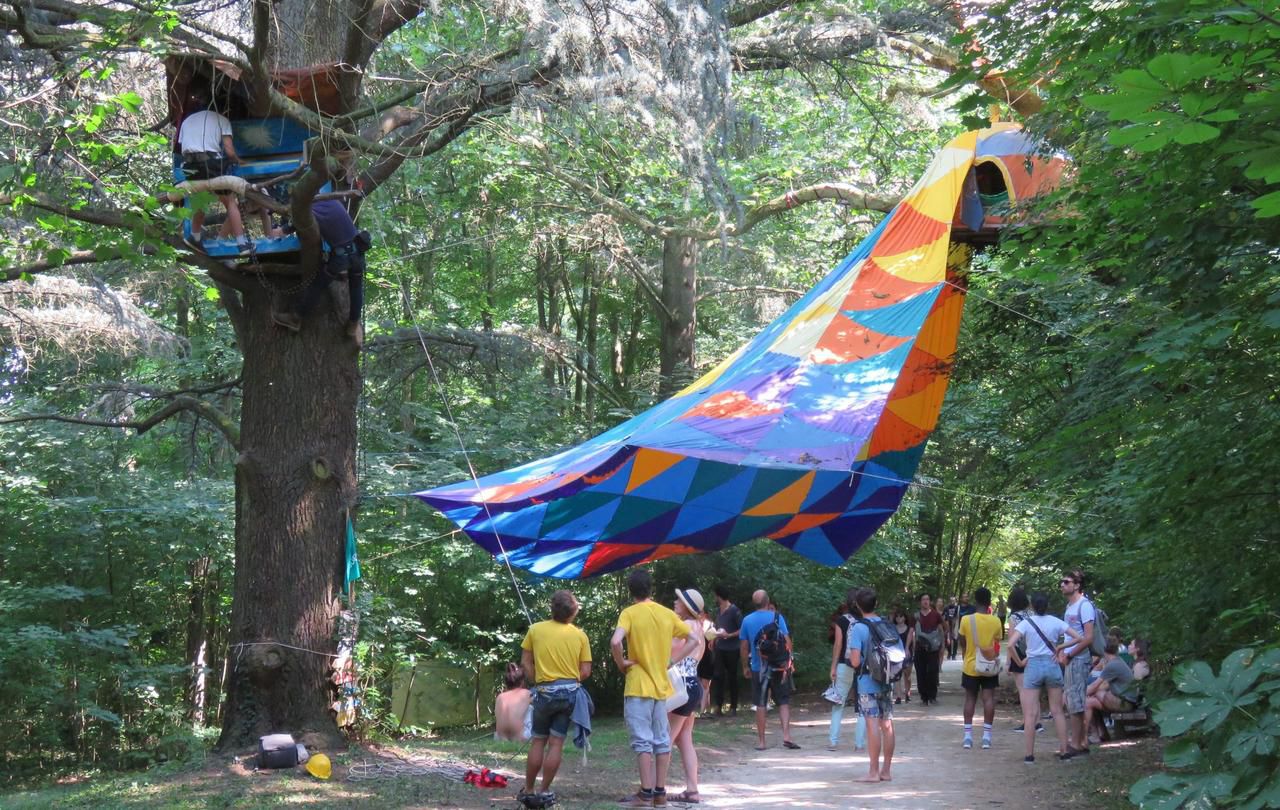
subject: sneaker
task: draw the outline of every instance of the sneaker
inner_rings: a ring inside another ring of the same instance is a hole
[[[967,736],[963,740],[962,747],[965,749],[972,749],[973,745],[973,741],[971,737]]]
[[[301,327],[301,318],[298,314],[291,312],[284,312],[272,311],[272,319],[274,323],[291,331],[295,332],[299,332]]]
[[[1023,762],[1026,764],[1034,764],[1035,759],[1033,755],[1024,756]]]
[[[838,750],[838,747],[836,743],[830,743],[825,749],[833,752]]]
[[[1037,723],[1035,729],[1036,733],[1042,733],[1046,730],[1042,723]]]
[[[985,750],[992,748],[991,738],[987,737],[982,737],[981,748]]]
[[[1014,732],[1017,733],[1025,733],[1025,724],[1020,724],[1011,730]],[[1041,730],[1039,724],[1037,724],[1037,730]]]

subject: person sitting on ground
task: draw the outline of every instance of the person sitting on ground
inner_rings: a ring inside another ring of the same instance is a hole
[[[687,703],[667,713],[672,744],[680,752],[685,778],[684,791],[670,795],[668,801],[698,803],[700,799],[698,784],[698,759],[692,736],[697,713],[702,707],[705,687],[698,674],[700,661],[707,656],[706,629],[703,625],[704,600],[700,593],[693,589],[675,589],[674,611],[690,630],[690,638],[697,638],[702,642],[691,652],[678,659],[674,657],[686,648],[686,640],[672,640],[672,659],[676,661],[675,666],[685,682],[688,698]]]
[[[1132,669],[1117,655],[1119,645],[1115,638],[1109,636],[1104,649],[1104,665],[1098,679],[1088,687],[1085,711],[1085,725],[1090,731],[1089,743],[1100,744],[1102,735],[1093,733],[1093,725],[1103,712],[1123,713],[1133,711],[1138,703],[1138,694]]]
[[[349,309],[345,332],[360,347],[363,343],[363,334],[360,321],[363,304],[363,293],[366,262],[364,255],[369,246],[367,232],[358,231],[346,207],[339,200],[321,200],[313,202],[311,209],[321,235],[329,247],[319,270],[298,298],[292,311],[273,312],[273,319],[277,324],[295,332],[300,330],[302,321],[335,281],[345,281],[348,287]]]
[[[495,704],[495,718],[496,722],[495,739],[519,742],[530,740],[532,733],[530,712],[532,693],[525,685],[526,676],[523,669],[517,664],[513,662],[507,664],[504,679],[504,691],[497,696]]]
[[[1056,616],[1048,615],[1048,596],[1043,593],[1034,593],[1030,600],[1032,613],[1026,616],[1010,631],[1007,644],[1010,660],[1025,669],[1019,693],[1024,721],[1023,728],[1029,730],[1035,727],[1040,713],[1040,695],[1042,687],[1046,690],[1059,742],[1058,755],[1059,759],[1070,759],[1073,755],[1068,743],[1063,697],[1064,679],[1062,669],[1055,657],[1067,643],[1059,643],[1064,634],[1072,638],[1072,645],[1081,641],[1081,636]],[[1035,733],[1025,733],[1025,763],[1034,763]],[[1026,650],[1025,656],[1020,652]]]
[[[229,119],[210,107],[211,95],[207,88],[197,87],[190,92],[192,104],[197,110],[182,121],[178,134],[178,142],[182,155],[182,169],[187,180],[209,180],[234,173],[235,166],[240,160],[234,146],[232,125]],[[216,195],[226,210],[226,218],[219,235],[235,237],[240,252],[252,251],[252,244],[246,237],[236,194],[220,192]],[[203,224],[206,216],[204,208],[193,211],[191,219],[191,244],[203,252]]]

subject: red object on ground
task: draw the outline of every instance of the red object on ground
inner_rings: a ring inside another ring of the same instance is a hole
[[[483,768],[480,772],[469,770],[464,774],[463,780],[465,783],[472,784],[478,787],[491,788],[505,788],[508,784],[508,780],[504,775],[494,772],[487,768]]]

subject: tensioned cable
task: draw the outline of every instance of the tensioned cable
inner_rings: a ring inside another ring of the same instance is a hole
[[[881,475],[862,471],[850,470],[850,479],[854,476],[860,476],[911,486],[974,498],[1001,502],[1024,507],[1030,509],[1045,509],[1075,515],[1082,515],[1101,518],[1101,514],[1055,506],[1045,505],[1038,505],[1001,496],[985,495],[964,490],[954,489],[927,484],[916,481]]]
[[[449,424],[454,433],[478,496],[481,492],[477,475],[464,441],[453,415],[446,391],[442,383],[417,319],[413,314],[413,309],[409,291],[401,278],[401,293],[405,300],[406,310],[413,318],[413,327],[424,352],[431,374],[441,398]],[[499,534],[493,524],[493,519],[487,501],[480,500],[487,517],[494,537],[502,554],[502,559],[508,570],[519,601],[528,623],[532,625],[532,619],[507,552]]]

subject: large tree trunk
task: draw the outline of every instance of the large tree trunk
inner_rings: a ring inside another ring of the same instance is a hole
[[[230,751],[252,743],[262,734],[286,731],[328,751],[344,745],[330,711],[329,663],[336,646],[334,632],[343,575],[345,516],[355,500],[356,405],[360,385],[355,344],[344,336],[340,321],[330,306],[319,305],[296,334],[272,325],[270,292],[261,287],[251,287],[244,297],[244,375],[240,454],[236,472],[236,562],[229,650],[227,702],[219,748]]]
[[[691,237],[666,237],[663,244],[662,300],[667,312],[661,314],[660,370],[662,378],[659,393],[662,398],[669,396],[691,380],[694,363],[694,339],[696,323],[696,274],[699,243]]]

